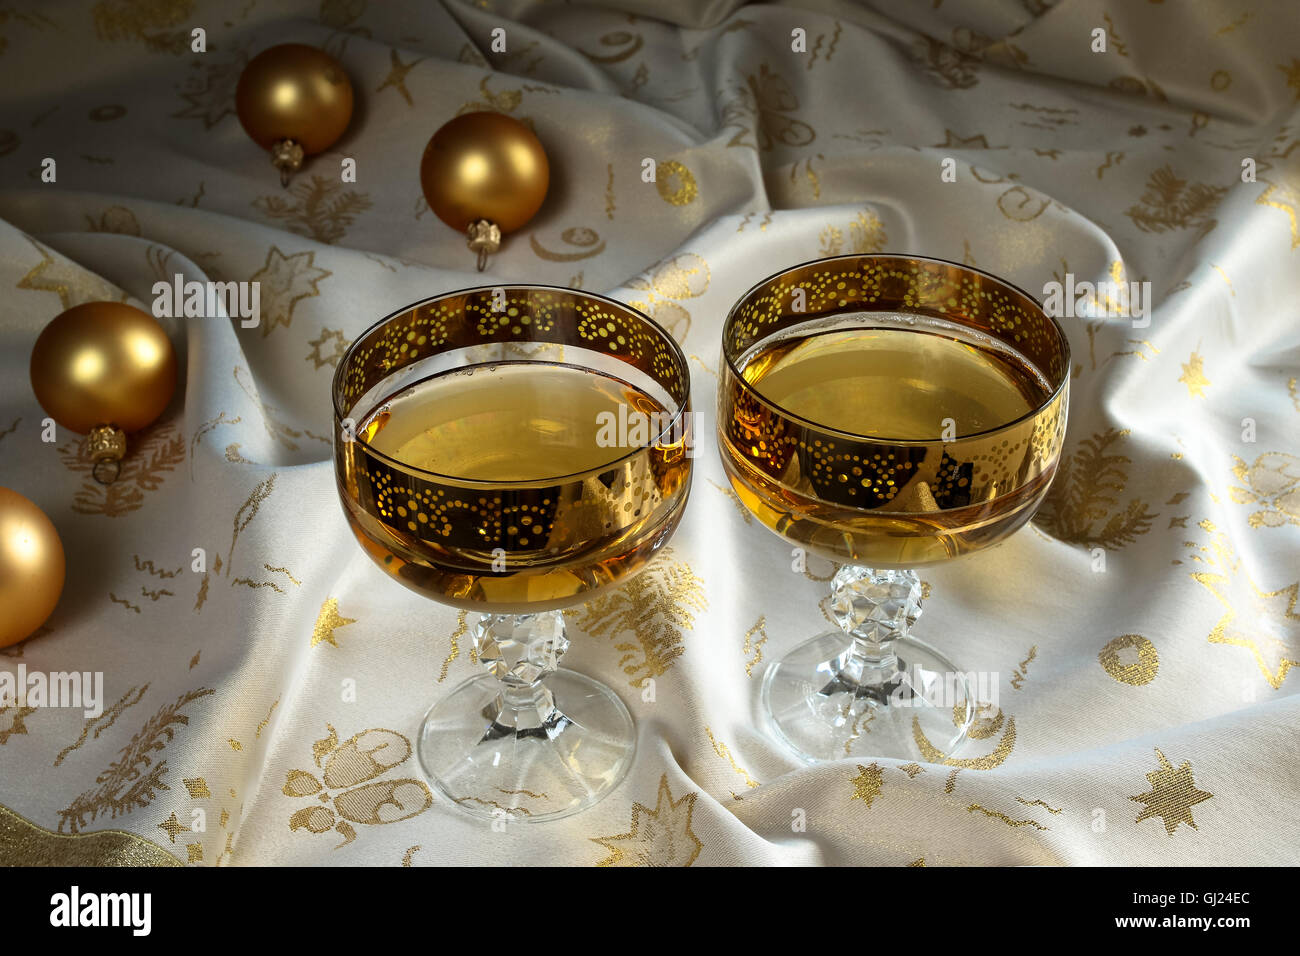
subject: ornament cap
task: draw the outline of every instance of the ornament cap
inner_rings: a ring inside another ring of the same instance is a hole
[[[271,147],[271,162],[279,170],[282,187],[286,188],[289,184],[291,174],[301,168],[305,155],[304,147],[294,139],[288,138],[275,141]]]
[[[477,270],[481,272],[485,270],[489,255],[496,252],[500,247],[502,235],[500,227],[496,224],[486,219],[479,219],[470,223],[467,229],[467,244],[470,250],[477,253]]]
[[[92,476],[101,484],[110,484],[118,478],[121,468],[121,461],[126,452],[126,434],[119,428],[110,424],[103,424],[95,427],[86,436],[84,449],[86,456],[92,461]]]

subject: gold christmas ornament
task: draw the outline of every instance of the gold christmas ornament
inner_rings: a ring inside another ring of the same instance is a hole
[[[83,451],[94,464],[93,476],[102,483],[108,484],[117,478],[126,448],[126,433],[137,431],[154,422],[168,406],[176,388],[177,359],[169,336],[154,318],[141,310],[119,302],[93,302],[80,305],[59,314],[43,329],[33,348],[30,366],[31,383],[39,404],[58,425],[87,437]]]
[[[19,493],[0,486],[0,609],[0,648],[13,645],[29,637],[48,619],[59,599],[65,581],[65,554],[60,538],[53,524],[37,505]]]
[[[319,48],[301,44],[282,44],[267,49],[252,59],[242,72],[236,89],[236,111],[241,124],[252,140],[270,151],[273,165],[280,170],[281,184],[287,187],[291,173],[301,167],[304,157],[322,152],[334,144],[348,127],[353,112],[353,90],[349,77],[339,62]]]
[[[477,253],[477,268],[484,270],[488,256],[499,248],[502,234],[518,230],[534,216],[545,199],[549,183],[549,164],[545,151],[533,131],[516,119],[494,112],[472,112],[454,118],[435,131],[424,152],[420,170],[422,188],[431,209],[446,225],[466,233],[470,250]]]

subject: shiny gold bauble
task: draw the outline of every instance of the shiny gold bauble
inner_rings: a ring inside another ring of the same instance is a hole
[[[467,231],[473,222],[484,220],[506,233],[519,229],[535,215],[545,199],[549,183],[549,163],[541,143],[529,127],[508,116],[491,112],[472,112],[454,118],[434,133],[423,154],[420,172],[422,188],[431,209],[444,223],[461,232]]]
[[[47,516],[31,501],[15,491],[0,487],[0,624],[0,647],[10,646],[29,637],[45,622],[56,606],[64,585],[65,573],[65,554],[57,531]]]
[[[326,150],[340,138],[348,127],[353,112],[353,90],[349,77],[339,62],[319,48],[301,44],[284,44],[269,48],[252,59],[242,72],[236,89],[236,109],[240,123],[251,138],[264,148],[271,149],[278,141],[293,140],[308,156]]]
[[[101,425],[111,425],[131,433],[154,423],[170,403],[177,383],[177,357],[167,333],[150,314],[119,302],[91,302],[68,309],[49,322],[34,344],[30,365],[31,382],[38,402],[59,425],[82,435]]]

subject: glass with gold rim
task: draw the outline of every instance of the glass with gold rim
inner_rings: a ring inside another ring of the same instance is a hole
[[[630,765],[635,746],[632,718],[611,688],[557,664],[568,645],[562,609],[592,599],[641,570],[669,538],[683,514],[690,487],[689,368],[673,338],[652,320],[618,301],[574,290],[532,284],[466,289],[427,299],[394,313],[361,335],[342,358],[333,382],[336,480],[347,521],[364,551],[393,579],[426,598],[481,615],[470,627],[476,657],[489,671],[453,689],[428,711],[419,733],[418,756],[426,773],[445,795],[472,814],[530,822],[566,816],[589,806],[616,786]]]
[[[915,570],[990,547],[1026,524],[1041,503],[1056,470],[1065,433],[1070,355],[1064,332],[1032,297],[993,275],[955,263],[911,255],[854,255],[809,262],[770,276],[741,297],[725,320],[718,398],[718,447],[733,490],[753,516],[796,548],[796,555],[817,554],[841,565],[832,582],[829,611],[840,628],[810,639],[767,668],[760,691],[762,709],[774,735],[808,762],[871,755],[939,761],[956,751],[990,692],[988,676],[961,670],[940,651],[910,633],[921,611],[922,587]]]

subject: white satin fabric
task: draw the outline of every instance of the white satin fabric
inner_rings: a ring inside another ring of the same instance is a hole
[[[67,589],[45,632],[0,657],[0,669],[103,671],[107,711],[95,720],[68,709],[0,710],[0,804],[48,832],[127,831],[192,864],[1176,864],[1297,862],[1300,620],[1300,307],[1300,28],[1291,5],[1250,0],[1231,8],[1090,0],[849,4],[615,3],[253,3],[97,1],[23,7],[0,22],[0,289],[0,483],[33,498],[55,521],[68,551]],[[672,328],[691,358],[696,405],[711,426],[721,319],[737,296],[765,274],[825,254],[890,250],[967,261],[1035,292],[1054,278],[1150,281],[1156,307],[1145,330],[1122,318],[1064,320],[1075,358],[1067,456],[1048,514],[995,550],[922,573],[931,590],[917,631],[970,669],[998,673],[998,695],[967,748],[947,761],[858,760],[802,767],[762,732],[756,692],[765,665],[821,629],[829,566],[791,572],[788,547],[741,512],[711,448],[699,456],[688,513],[654,579],[641,625],[623,630],[574,614],[567,664],[614,686],[636,717],[640,749],[626,782],[592,810],[553,824],[488,827],[428,793],[408,745],[428,704],[477,671],[456,613],[395,586],[360,552],[343,521],[331,468],[328,384],[343,345],[402,304],[481,281],[463,242],[424,206],[416,170],[428,135],[459,110],[498,109],[532,122],[552,158],[552,191],[540,214],[492,259],[491,279],[575,285],[633,302]],[[45,444],[26,364],[39,329],[71,304],[122,297],[148,307],[154,281],[185,278],[261,281],[263,319],[255,329],[221,317],[169,321],[184,375],[166,419],[134,444],[133,463],[110,498],[78,467],[74,435]],[[359,97],[345,140],[307,163],[287,193],[232,114],[239,66],[263,47],[290,41],[321,45],[342,59]],[[208,53],[190,53],[192,27],[207,29]],[[338,181],[343,157],[357,159],[358,182]],[[43,158],[57,160],[57,182],[39,181]],[[642,181],[643,158],[657,160],[658,182]],[[490,51],[496,27],[505,28],[506,53]]]

